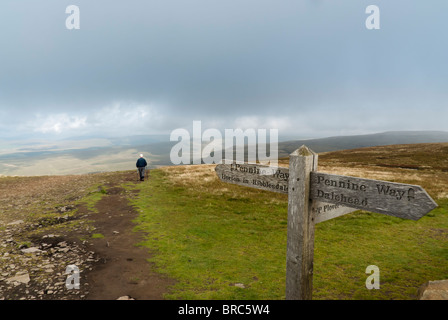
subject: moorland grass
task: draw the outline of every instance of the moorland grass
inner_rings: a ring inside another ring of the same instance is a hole
[[[138,195],[130,202],[139,212],[136,229],[144,232],[146,236],[141,244],[153,254],[151,259],[158,271],[176,280],[164,298],[171,299],[285,299],[286,236],[287,224],[287,196],[220,182],[212,170],[189,169],[185,168],[152,170],[150,180],[140,184],[125,186],[139,190]],[[439,207],[418,221],[405,220],[380,214],[359,211],[316,225],[314,257],[314,282],[313,299],[416,299],[419,286],[430,280],[448,279],[448,199],[438,199]],[[368,265],[377,265],[380,271],[380,289],[367,290],[365,284],[368,275],[364,272]],[[188,181],[188,174],[195,176]]]

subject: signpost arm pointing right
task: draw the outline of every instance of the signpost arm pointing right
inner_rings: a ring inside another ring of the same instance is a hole
[[[310,180],[311,172],[317,170],[317,162],[318,156],[305,146],[303,146],[291,154],[289,160],[288,215],[287,238],[286,284],[286,300],[311,300],[312,296],[313,263],[314,245],[314,220],[312,208],[312,200],[310,200]]]

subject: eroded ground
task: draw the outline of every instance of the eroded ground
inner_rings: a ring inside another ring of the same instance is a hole
[[[120,187],[121,183],[138,183],[136,172],[124,172],[69,176],[25,177],[0,177],[0,299],[15,300],[94,299],[116,299],[122,297],[130,297],[134,299],[162,299],[171,281],[151,271],[148,251],[135,245],[141,240],[141,235],[132,231],[134,225],[132,221],[136,216],[136,212],[128,203],[128,199],[132,196],[132,192]],[[67,275],[66,267],[74,264],[80,271],[80,288],[68,290],[66,286]]]

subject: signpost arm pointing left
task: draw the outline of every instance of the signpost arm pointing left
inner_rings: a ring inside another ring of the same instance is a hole
[[[317,164],[318,156],[305,146],[303,146],[291,154],[289,160],[289,178],[287,244],[286,279],[286,300],[311,300],[312,296],[313,264],[314,242],[314,221],[312,206],[312,200],[310,200],[310,180],[311,172],[317,170]]]

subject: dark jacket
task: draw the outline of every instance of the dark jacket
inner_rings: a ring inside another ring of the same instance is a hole
[[[146,167],[147,165],[147,163],[145,159],[144,158],[140,158],[137,160],[136,167]]]

